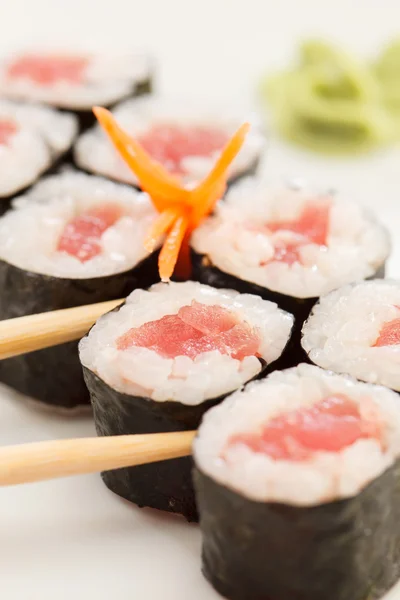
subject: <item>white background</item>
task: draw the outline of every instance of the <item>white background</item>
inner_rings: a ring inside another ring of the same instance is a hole
[[[254,94],[257,81],[264,71],[287,65],[297,41],[312,34],[327,37],[362,55],[373,56],[383,43],[400,31],[400,3],[395,0],[221,0],[52,0],[0,0],[0,51],[32,46],[131,48],[147,49],[157,57],[159,64],[158,90],[171,94],[222,100],[246,111],[255,109]],[[120,500],[105,489],[98,476],[83,476],[78,478],[0,490],[0,597],[5,600],[129,599],[134,600],[211,600],[218,597],[201,577],[199,564],[200,536],[197,527],[167,516],[136,508]],[[391,230],[394,238],[394,252],[389,271],[394,275],[400,262],[400,246],[395,238],[400,224],[400,151],[394,148],[360,159],[323,159],[289,147],[272,138],[264,168],[267,177],[275,180],[285,176],[302,176],[329,187],[333,186],[376,210]],[[90,418],[67,420],[37,411],[12,394],[2,390],[0,400],[0,444],[88,435],[95,433]],[[400,590],[390,595],[390,600],[400,597]]]

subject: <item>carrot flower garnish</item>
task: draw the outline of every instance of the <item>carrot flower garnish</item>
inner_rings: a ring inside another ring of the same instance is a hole
[[[150,252],[154,250],[160,237],[166,235],[159,257],[159,273],[162,281],[169,281],[178,262],[178,270],[180,274],[188,275],[189,257],[189,240],[192,232],[213,209],[216,203],[223,195],[226,189],[228,168],[242,147],[250,126],[247,122],[240,127],[225,146],[210,173],[193,189],[186,188],[179,177],[168,172],[166,168],[156,161],[130,136],[122,130],[110,112],[104,108],[96,107],[93,110],[100,124],[109,136],[119,153],[136,176],[142,189],[148,193],[155,207],[160,214],[149,231],[144,243],[146,249]]]

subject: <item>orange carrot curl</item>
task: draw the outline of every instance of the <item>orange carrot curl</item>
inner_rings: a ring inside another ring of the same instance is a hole
[[[94,107],[92,111],[122,157],[136,176],[142,189],[148,193],[155,207],[160,214],[145,239],[145,247],[150,253],[154,250],[160,237],[165,234],[165,240],[159,256],[159,273],[162,281],[169,281],[177,264],[179,273],[187,275],[189,263],[189,241],[191,233],[213,209],[216,203],[223,195],[226,189],[228,168],[240,150],[250,127],[248,123],[242,125],[227,144],[209,174],[194,189],[187,189],[178,177],[170,173],[144,150],[141,145],[121,129],[110,112],[104,108]]]

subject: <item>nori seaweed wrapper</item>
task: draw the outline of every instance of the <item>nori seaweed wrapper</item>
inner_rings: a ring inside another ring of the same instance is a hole
[[[277,503],[256,502],[226,488],[196,469],[194,475],[203,539],[202,559],[204,575],[219,593],[230,600],[377,600],[394,585],[400,576],[400,461],[394,465],[363,489],[357,496],[312,507],[302,507]]]
[[[280,293],[239,278],[223,271],[213,265],[210,258],[206,255],[199,254],[191,247],[192,273],[192,278],[198,282],[218,288],[224,288],[233,289],[241,293],[248,293],[261,296],[264,300],[268,300],[275,303],[282,309],[294,315],[295,319],[295,323],[291,341],[292,349],[292,359],[284,367],[294,366],[302,362],[308,362],[309,360],[302,347],[300,342],[301,338],[301,330],[304,322],[308,317],[313,307],[319,299],[318,297],[300,298]],[[383,278],[385,275],[385,264],[383,263],[373,275],[367,279]]]
[[[158,402],[148,398],[121,393],[111,387],[87,367],[83,367],[85,381],[90,393],[96,428],[98,435],[103,436],[169,432],[197,429],[205,412],[223,400],[229,393],[193,406],[174,401]],[[198,517],[192,480],[193,461],[189,456],[130,468],[123,468],[102,473],[103,480],[108,488],[117,494],[141,507],[146,506],[169,512],[182,514],[188,521],[196,521]],[[261,361],[262,365],[261,373],[256,376],[257,378],[278,368],[285,363],[286,348],[279,359],[267,365]]]
[[[159,280],[157,264],[158,252],[153,254],[131,270],[108,276],[83,279],[60,278],[24,270],[0,259],[0,320],[105,301],[124,297],[136,288],[151,285]],[[89,395],[83,379],[78,353],[78,342],[74,341],[0,361],[0,382],[8,385],[22,393],[52,406],[71,409],[83,404],[89,405]]]
[[[85,381],[90,393],[96,429],[99,436],[156,433],[192,430],[197,428],[204,413],[219,402],[222,398],[207,401],[195,406],[189,406],[175,401],[157,402],[147,398],[121,393],[112,388],[88,368],[83,367]],[[105,472],[101,473],[103,481],[111,491],[141,507],[150,507],[169,512],[181,514],[189,521],[194,521],[198,518],[191,475],[193,464],[191,456]]]

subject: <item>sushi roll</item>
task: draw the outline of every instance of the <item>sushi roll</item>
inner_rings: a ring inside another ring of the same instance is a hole
[[[356,204],[338,198],[331,193],[315,193],[303,187],[267,188],[262,183],[249,179],[231,190],[223,203],[218,204],[215,212],[194,231],[191,241],[193,265],[193,278],[216,287],[228,287],[236,290],[260,295],[295,315],[298,337],[302,324],[318,297],[345,283],[361,279],[383,276],[385,262],[390,250],[387,232],[370,214]]]
[[[181,283],[159,283],[146,290],[136,290],[129,295],[123,307],[100,318],[86,337],[81,340],[79,348],[86,383],[90,392],[97,432],[101,436],[191,430],[197,427],[203,414],[230,392],[274,366],[286,347],[294,319],[273,304],[258,297],[240,294],[230,290],[219,290],[189,281]],[[102,476],[107,487],[117,494],[139,505],[182,514],[190,521],[197,518],[191,475],[192,462],[189,457],[163,462],[105,472]]]
[[[158,281],[157,252],[150,255],[143,249],[143,240],[156,215],[148,196],[128,187],[82,173],[67,172],[41,180],[28,194],[13,201],[13,208],[0,219],[0,320],[125,297],[132,289]],[[76,341],[0,361],[0,381],[31,397],[54,407],[72,409],[83,404],[89,405],[89,396],[83,380]]]
[[[229,600],[378,600],[400,577],[400,407],[397,394],[385,388],[363,383],[303,363],[296,368],[274,373],[264,380],[249,384],[243,391],[238,391],[205,415],[194,442],[195,482],[203,541],[203,572],[217,591]]]
[[[320,366],[339,373],[345,373],[363,381],[384,385],[400,393],[400,282],[392,280],[377,280],[344,286],[323,297],[314,307],[308,320],[304,325],[302,335],[302,345],[310,361]]]
[[[120,55],[81,53],[40,52],[32,51],[19,53],[0,61],[0,96],[13,99],[47,104],[54,107],[75,112],[79,117],[81,128],[85,128],[95,123],[92,111],[93,104],[110,107],[127,97],[151,92],[153,67],[148,56],[136,53]]]
[[[0,151],[1,155],[0,168],[0,213],[4,212],[9,206],[7,200],[31,185],[45,172],[55,167],[59,159],[70,150],[77,133],[77,125],[76,118],[71,114],[62,114],[48,107],[37,105],[28,105],[6,100],[0,100]]]
[[[211,109],[185,101],[149,96],[123,102],[113,110],[113,115],[123,129],[129,132],[153,158],[157,160],[172,173],[178,175],[185,184],[190,184],[204,178],[212,168],[218,155],[240,123],[240,117],[223,110]],[[113,147],[101,128],[98,125],[80,137],[75,147],[75,161],[78,167],[92,173],[103,175],[115,180],[132,184],[138,186],[138,180]],[[255,126],[248,136],[240,153],[230,167],[229,174],[230,183],[241,176],[255,172],[264,144],[264,138]]]

